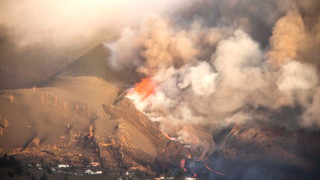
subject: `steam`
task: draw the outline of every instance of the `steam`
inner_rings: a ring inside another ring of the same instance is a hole
[[[203,0],[195,6],[190,5],[174,14],[169,16],[159,16],[150,18],[143,23],[141,27],[127,29],[122,33],[122,37],[112,45],[108,45],[113,51],[111,64],[118,68],[129,67],[136,68],[137,72],[152,79],[156,85],[156,92],[145,99],[141,99],[140,95],[133,91],[127,95],[134,101],[137,106],[155,121],[159,121],[162,128],[182,141],[197,146],[203,142],[201,133],[204,129],[210,132],[220,128],[235,124],[251,123],[259,121],[270,122],[275,120],[270,117],[280,112],[285,108],[302,108],[303,110],[298,122],[288,119],[276,119],[277,123],[290,129],[295,123],[304,128],[319,127],[320,117],[317,111],[319,107],[319,57],[316,50],[319,45],[319,3],[311,1],[268,2]],[[209,16],[202,16],[199,6],[205,9],[209,7],[218,11],[204,11]],[[215,7],[226,7],[224,12],[219,11]],[[261,25],[267,29],[261,31]]]

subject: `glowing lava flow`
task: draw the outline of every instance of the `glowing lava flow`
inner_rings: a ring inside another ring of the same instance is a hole
[[[166,132],[161,129],[159,129],[167,139],[172,140],[172,139]]]
[[[205,167],[209,170],[219,175],[224,176],[226,176],[224,174],[216,171],[211,168],[206,164],[205,163]]]
[[[180,163],[181,168],[186,172],[187,170],[185,167],[185,159],[182,159]]]
[[[150,95],[155,93],[155,82],[150,78],[145,78],[141,80],[141,82],[135,84],[135,86],[134,91],[138,93],[142,98],[142,100],[143,100],[149,96]]]
[[[188,156],[187,155],[188,159],[192,159],[192,157],[190,153],[190,151],[189,149]]]

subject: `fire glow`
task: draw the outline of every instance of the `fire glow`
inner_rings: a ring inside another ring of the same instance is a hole
[[[205,163],[205,167],[209,170],[221,176],[226,176],[224,174],[216,171],[211,168],[206,164]]]
[[[160,130],[163,134],[168,140],[172,140],[173,138],[169,136],[170,135],[161,129]]]
[[[185,167],[185,159],[182,159],[180,163],[181,168],[186,172],[187,172],[187,169]]]
[[[142,100],[146,99],[146,98],[155,93],[155,82],[150,78],[145,78],[140,81],[140,82],[135,84],[134,91],[138,93],[141,96]]]

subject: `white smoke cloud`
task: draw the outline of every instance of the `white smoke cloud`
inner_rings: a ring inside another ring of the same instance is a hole
[[[212,63],[217,70],[220,76],[220,81],[219,86],[213,96],[213,104],[216,104],[215,111],[221,113],[230,113],[239,109],[247,104],[262,105],[266,103],[264,98],[260,94],[260,98],[258,93],[263,95],[270,84],[265,68],[265,64],[263,61],[262,51],[260,50],[259,45],[241,30],[236,30],[233,36],[221,41],[218,45],[215,53],[212,57]],[[255,100],[252,100],[253,96]]]
[[[312,36],[317,42],[317,26],[306,26],[307,21],[302,14],[305,9],[313,9],[309,3],[303,3],[299,1],[291,1],[287,3],[277,1],[273,3],[268,2],[203,0],[198,6],[206,9],[205,4],[209,7],[224,7],[230,11],[219,12],[213,16],[205,17],[198,7],[181,10],[181,14],[170,19],[170,16],[152,18],[144,22],[141,27],[133,29],[128,33],[124,32],[122,37],[114,45],[123,44],[120,58],[114,58],[113,63],[118,63],[119,67],[129,64],[135,68],[139,73],[152,79],[155,83],[155,93],[144,99],[136,91],[127,96],[134,100],[135,104],[153,120],[160,122],[162,128],[171,134],[177,136],[180,141],[193,145],[197,148],[203,136],[204,129],[217,129],[233,124],[242,124],[258,120],[271,121],[271,116],[280,112],[284,108],[302,108],[303,112],[299,120],[302,127],[320,126],[320,116],[316,109],[319,107],[319,94],[318,71],[313,55],[317,53],[302,47],[309,43],[313,45],[318,43],[309,41]],[[281,125],[290,126],[290,123],[277,122]],[[117,48],[112,56],[117,57]],[[293,121],[288,119],[276,120],[279,121]],[[306,16],[311,14],[318,16],[316,12],[310,13]],[[234,8],[244,10],[239,12]],[[260,30],[263,26],[267,30]],[[132,44],[127,45],[126,40]],[[262,11],[261,7],[266,7]]]
[[[119,59],[113,59],[118,65],[127,64],[137,67],[137,71],[152,79],[155,83],[155,93],[146,98],[142,98],[137,92],[130,93],[128,97],[133,99],[138,108],[146,113],[152,120],[160,122],[161,126],[165,131],[178,137],[181,142],[193,144],[196,149],[203,144],[198,142],[205,126],[209,126],[213,129],[227,126],[231,124],[240,124],[254,121],[260,119],[267,121],[269,116],[260,113],[254,109],[261,107],[272,110],[279,110],[284,107],[302,106],[309,113],[302,117],[304,124],[313,124],[314,114],[314,107],[319,105],[315,103],[311,104],[307,100],[314,97],[312,93],[318,86],[318,78],[317,69],[311,65],[293,60],[283,64],[280,69],[272,66],[261,46],[246,33],[242,30],[222,27],[207,28],[196,22],[184,29],[175,26],[168,18],[159,18],[149,20],[139,29],[124,33],[124,37],[120,38],[115,44],[125,43],[124,39],[129,39],[132,44],[128,46],[121,46],[126,53]],[[179,44],[177,38],[184,42],[183,49]],[[132,59],[137,59],[138,64],[132,64]],[[113,52],[115,57],[117,53],[117,49]],[[127,54],[132,58],[126,59]],[[180,54],[185,50],[185,55]],[[253,107],[249,112],[248,107]],[[225,29],[229,30],[224,33]]]
[[[182,89],[191,86],[193,92],[197,95],[208,95],[214,92],[215,88],[215,81],[218,75],[217,73],[212,72],[211,68],[209,64],[205,62],[199,62],[199,64],[195,66],[192,66],[189,70],[184,76],[183,74],[183,82],[177,85]]]
[[[111,44],[105,44],[113,50],[112,57],[112,65],[118,69],[124,68],[127,66],[132,66],[137,67],[137,71],[150,76],[158,73],[162,69],[166,69],[172,67],[172,66],[176,68],[196,61],[197,57],[206,59],[209,58],[218,41],[230,34],[231,29],[225,28],[205,28],[198,22],[193,23],[188,29],[183,29],[176,27],[170,19],[157,16],[153,16],[144,21],[141,27],[133,29],[131,28],[126,28],[122,33],[122,35],[119,40]],[[121,50],[121,53],[116,53],[117,49]]]
[[[313,96],[313,91],[318,85],[318,76],[316,68],[313,66],[308,64],[304,64],[300,62],[292,60],[287,60],[287,61],[281,68],[281,74],[279,78],[277,83],[279,90],[283,92],[291,104],[293,104],[295,100],[296,99],[300,98],[296,96],[305,96],[305,97],[298,99],[301,101],[305,101]],[[300,104],[304,103],[305,102],[300,102]]]
[[[117,41],[116,43],[112,43],[112,44],[105,43],[105,46],[109,47],[112,53],[110,59],[110,66],[117,70],[120,70],[126,67],[138,66],[140,63],[140,58],[138,53],[139,51],[139,46],[135,43],[130,43],[131,40],[135,38],[136,34],[131,28],[127,28],[122,31],[121,36]],[[122,51],[125,50],[125,52]]]

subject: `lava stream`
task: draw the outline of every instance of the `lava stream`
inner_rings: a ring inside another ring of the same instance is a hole
[[[206,164],[205,163],[205,167],[209,170],[219,175],[224,176],[226,176],[224,174],[216,171],[211,168]]]
[[[186,172],[187,170],[185,167],[185,159],[182,159],[180,163],[181,168]]]
[[[161,129],[159,129],[164,135],[167,139],[172,140],[172,138],[168,135],[170,134],[168,134],[164,131]]]
[[[141,82],[135,84],[135,86],[134,91],[138,93],[142,98],[142,100],[143,100],[152,94],[156,93],[155,92],[155,82],[150,78],[145,78],[141,80]]]

